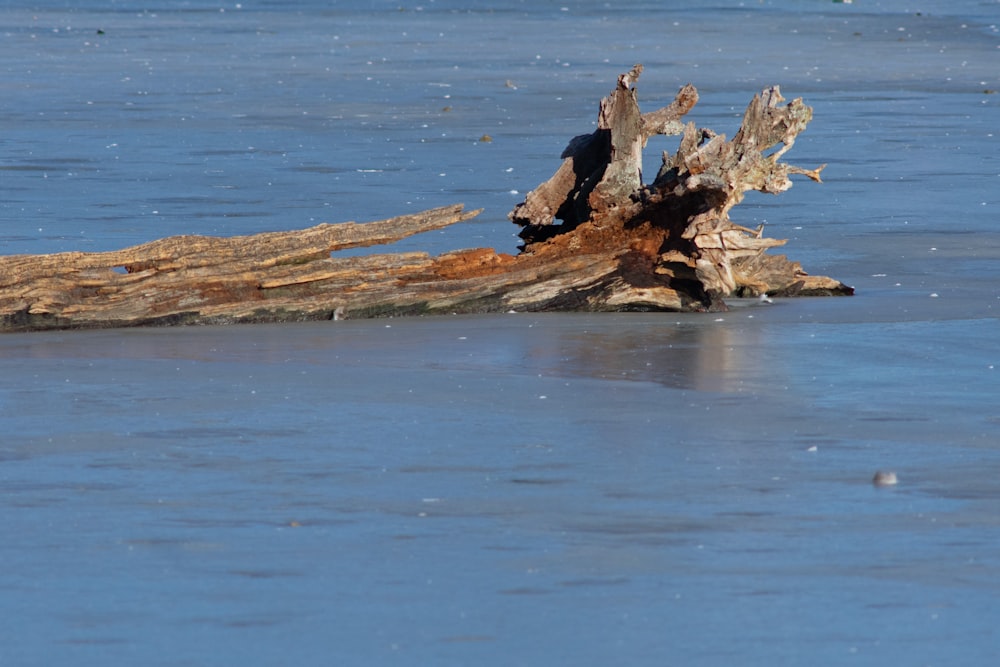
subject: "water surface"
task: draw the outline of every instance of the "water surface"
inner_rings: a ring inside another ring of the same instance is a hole
[[[346,220],[372,220],[459,201],[485,212],[471,223],[405,240],[397,249],[516,248],[506,213],[553,170],[569,137],[592,130],[598,101],[634,62],[645,63],[639,101],[651,111],[691,81],[703,95],[690,119],[732,134],[751,95],[771,84],[815,107],[815,119],[786,158],[808,168],[827,162],[823,186],[803,180],[781,197],[750,196],[732,217],[790,242],[783,250],[812,272],[830,274],[858,288],[856,298],[737,303],[726,314],[515,314],[251,326],[20,334],[0,336],[0,564],[0,656],[5,664],[437,664],[986,664],[994,654],[1000,559],[996,472],[1000,459],[998,148],[997,2],[898,7],[897,3],[723,2],[675,9],[661,3],[547,5],[509,0],[473,10],[458,3],[149,3],[10,2],[0,13],[5,130],[0,157],[0,243],[7,254],[114,249],[176,233],[243,234]],[[897,471],[899,486],[875,489],[869,481],[879,468]],[[674,140],[654,139],[648,172]]]

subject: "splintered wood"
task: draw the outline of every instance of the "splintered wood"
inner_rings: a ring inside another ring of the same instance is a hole
[[[845,295],[854,291],[836,280],[806,274],[799,264],[765,251],[786,243],[732,223],[728,212],[751,190],[777,194],[791,187],[790,175],[803,175],[819,183],[821,167],[809,170],[779,162],[812,117],[812,110],[798,99],[786,104],[775,86],[754,97],[733,140],[681,120],[699,101],[694,86],[684,86],[670,105],[644,115],[639,109],[635,84],[643,69],[639,65],[619,77],[615,90],[600,103],[597,131],[571,140],[553,177],[530,192],[508,217],[520,227],[524,244],[517,256],[480,248],[434,255],[416,252],[337,257],[338,250],[391,243],[408,236],[466,221],[478,214],[456,205],[371,223],[325,224],[302,230],[226,238],[180,235],[113,252],[0,257],[0,331],[331,319],[436,313],[567,310],[596,311],[649,310],[723,310],[728,296]],[[651,185],[642,183],[642,149],[653,134],[681,135],[677,153],[663,156],[662,166]]]

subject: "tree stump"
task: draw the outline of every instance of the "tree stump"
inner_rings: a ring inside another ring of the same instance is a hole
[[[798,99],[786,104],[775,86],[754,97],[733,140],[680,120],[699,100],[694,86],[683,86],[670,106],[648,113],[640,113],[635,85],[643,66],[635,65],[600,104],[597,131],[571,139],[556,174],[529,193],[509,215],[525,243],[517,256],[479,248],[431,256],[425,253],[397,253],[338,258],[339,249],[390,243],[410,235],[469,220],[476,214],[456,205],[371,223],[325,224],[303,230],[227,238],[176,236],[114,252],[0,257],[0,331],[329,319],[437,313],[564,310],[601,311],[649,310],[722,311],[729,296],[847,295],[854,290],[833,279],[806,275],[799,264],[765,252],[786,242],[731,223],[728,213],[750,189],[777,194],[791,187],[790,175],[800,174],[820,183],[820,168],[807,170],[778,161],[811,119],[812,110]],[[663,155],[662,166],[651,185],[642,183],[642,149],[653,134],[682,135],[677,153]]]
[[[753,98],[734,139],[679,121],[698,101],[697,91],[689,85],[682,88],[671,105],[645,115],[639,112],[634,84],[643,70],[640,64],[619,77],[616,89],[602,101],[597,131],[574,139],[564,153],[564,162],[552,178],[530,193],[509,217],[523,227],[524,253],[545,253],[564,243],[583,253],[598,248],[618,255],[622,272],[607,288],[613,292],[605,301],[630,308],[726,309],[723,300],[726,296],[847,295],[854,290],[830,278],[810,276],[784,256],[769,256],[764,252],[787,241],[763,237],[762,228],[751,230],[731,222],[729,212],[750,189],[777,195],[791,187],[790,174],[802,174],[819,183],[822,166],[811,171],[778,161],[811,119],[813,111],[798,98],[785,106],[778,87],[771,87]],[[652,185],[642,185],[642,149],[652,134],[683,135],[675,155],[663,154],[663,163]],[[768,155],[764,153],[780,143],[781,147]]]

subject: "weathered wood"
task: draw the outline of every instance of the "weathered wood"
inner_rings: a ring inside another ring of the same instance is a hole
[[[765,255],[765,251],[787,241],[762,237],[762,229],[750,230],[733,223],[728,214],[750,189],[775,194],[791,188],[790,174],[802,174],[820,183],[820,168],[809,170],[778,162],[812,117],[812,110],[798,98],[785,106],[778,87],[769,88],[753,98],[733,141],[690,123],[683,127],[678,121],[698,101],[693,86],[682,88],[674,102],[664,109],[639,116],[634,84],[643,68],[639,66],[619,78],[617,89],[602,103],[597,132],[574,140],[566,151],[561,169],[512,212],[511,220],[524,227],[525,252],[534,252],[568,230],[587,239],[587,247],[617,248],[636,265],[646,266],[630,299],[627,288],[618,285],[616,299],[642,308],[644,294],[683,291],[707,309],[724,309],[723,298],[734,295],[755,296],[762,294],[851,294],[853,290],[834,279],[806,274],[801,267],[782,256]],[[641,147],[652,133],[684,134],[675,155],[664,154],[662,167],[651,186],[638,185],[636,176],[641,173]],[[567,189],[569,172],[587,174]],[[768,155],[764,153],[779,143],[783,146]],[[554,226],[555,216],[564,221]]]
[[[464,213],[461,204],[372,223],[322,224],[308,229],[226,238],[199,236],[170,237],[123,250],[97,253],[71,252],[37,256],[25,255],[0,257],[0,330],[103,327],[166,324],[329,318],[342,303],[338,294],[393,281],[397,275],[414,275],[434,263],[425,252],[338,258],[330,254],[344,249],[390,243],[412,235],[468,220],[480,212]]]
[[[491,312],[507,310],[722,310],[729,295],[851,294],[852,289],[830,278],[808,276],[797,263],[765,252],[786,242],[734,224],[727,215],[749,189],[778,194],[791,187],[790,175],[800,174],[819,182],[821,168],[808,170],[779,162],[812,117],[812,110],[797,99],[785,105],[777,87],[766,89],[752,100],[733,140],[680,121],[699,100],[694,86],[684,86],[670,105],[644,115],[639,109],[635,84],[642,71],[641,64],[619,77],[615,90],[600,103],[597,131],[571,140],[558,170],[509,214],[522,229],[523,248],[517,256],[479,248],[431,256],[423,252],[336,257],[337,250],[389,243],[410,235],[465,221],[476,215],[457,205],[371,223],[324,224],[304,230],[228,238],[177,236],[113,252],[0,257],[0,331],[123,326],[326,319],[447,312]],[[676,154],[666,154],[656,179],[647,186],[642,181],[642,149],[653,134],[682,135]]]

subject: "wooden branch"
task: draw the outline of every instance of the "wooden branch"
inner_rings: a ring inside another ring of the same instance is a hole
[[[420,270],[432,261],[424,252],[344,258],[330,257],[337,250],[382,244],[468,220],[480,212],[464,213],[461,204],[374,223],[323,224],[303,230],[227,238],[196,236],[172,237],[118,251],[95,253],[72,252],[38,256],[25,255],[0,257],[0,330],[127,326],[131,325],[330,318],[338,304],[336,290],[358,288],[359,277],[377,275],[385,280],[400,272]]]
[[[724,310],[727,296],[849,294],[854,290],[830,278],[808,276],[798,264],[765,251],[786,243],[732,223],[727,215],[749,189],[777,194],[791,187],[790,174],[804,175],[819,183],[821,167],[809,170],[778,161],[811,119],[813,111],[797,99],[785,105],[777,87],[766,89],[752,100],[733,140],[680,121],[699,100],[694,86],[684,86],[670,105],[642,115],[635,86],[643,66],[635,65],[600,104],[597,131],[574,138],[564,152],[562,166],[509,214],[522,229],[523,248],[516,257],[485,248],[456,251],[434,257],[419,252],[336,257],[337,250],[390,243],[410,235],[465,221],[478,214],[456,205],[371,223],[324,224],[304,230],[228,238],[177,236],[114,252],[0,257],[0,331],[43,329],[327,319],[450,312],[492,312],[513,310]],[[663,156],[663,164],[652,184],[642,184],[642,150],[652,134],[682,134],[676,154]]]

